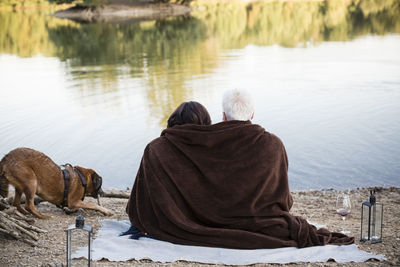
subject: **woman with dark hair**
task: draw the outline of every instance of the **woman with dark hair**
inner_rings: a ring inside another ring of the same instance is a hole
[[[211,123],[210,115],[205,107],[199,103],[194,101],[187,102],[183,102],[171,115],[168,120],[167,129],[176,125],[190,124],[205,125],[210,125]]]
[[[211,119],[209,114],[207,110],[204,106],[199,103],[195,101],[191,101],[187,102],[184,102],[178,106],[174,112],[170,116],[168,120],[167,127],[161,134],[161,136],[152,141],[146,148],[145,151],[140,168],[137,175],[131,194],[130,199],[135,199],[136,194],[136,190],[142,186],[143,181],[140,177],[142,172],[140,171],[143,167],[146,158],[150,148],[156,144],[161,142],[165,142],[165,135],[174,130],[176,130],[171,127],[178,125],[187,125],[189,132],[191,127],[198,127],[204,125],[211,125]],[[121,233],[121,235],[130,235],[130,239],[137,239],[144,236],[147,237],[152,237],[152,236],[141,230],[135,227],[135,225],[131,220],[132,226],[125,232]],[[131,210],[136,205],[128,203],[126,210],[129,216],[131,214]]]

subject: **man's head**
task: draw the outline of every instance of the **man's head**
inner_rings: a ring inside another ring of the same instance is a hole
[[[223,121],[234,120],[239,120],[244,121],[251,120],[254,115],[254,109],[253,104],[251,98],[246,91],[235,89],[229,90],[224,93],[223,98]]]

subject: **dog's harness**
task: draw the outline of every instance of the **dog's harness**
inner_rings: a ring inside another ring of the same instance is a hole
[[[82,174],[77,168],[73,168],[72,165],[68,163],[60,166],[61,167],[64,179],[64,195],[62,205],[57,205],[57,207],[61,208],[68,207],[68,200],[69,186],[70,176],[68,172],[65,167],[67,166],[71,167],[75,171],[77,172],[80,179],[84,188],[84,193],[82,198],[82,202],[84,200],[86,192],[86,187],[87,183],[85,178]]]
[[[80,173],[79,169],[75,168],[73,169],[77,172],[79,177],[80,177],[82,184],[84,188],[84,192],[83,196],[81,200],[83,201],[85,197],[86,193],[86,190],[87,182],[85,178],[81,172]]]

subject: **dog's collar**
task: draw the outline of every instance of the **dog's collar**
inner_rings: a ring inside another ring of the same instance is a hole
[[[77,172],[78,176],[79,176],[81,181],[84,188],[84,192],[83,196],[81,200],[83,201],[85,197],[86,193],[86,190],[87,182],[84,176],[79,170],[80,169],[74,168],[74,171]]]

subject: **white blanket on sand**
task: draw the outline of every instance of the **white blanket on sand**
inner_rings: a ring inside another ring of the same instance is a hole
[[[205,247],[178,245],[149,238],[141,238],[138,240],[129,239],[129,236],[118,236],[122,232],[127,231],[130,226],[130,221],[119,221],[106,219],[101,221],[102,226],[97,233],[97,236],[93,242],[92,260],[108,259],[110,261],[125,261],[133,259],[149,259],[155,262],[172,262],[181,260],[186,261],[212,264],[245,265],[259,263],[283,263],[306,262],[325,262],[333,258],[338,263],[349,262],[362,262],[370,259],[385,260],[384,255],[378,255],[359,250],[356,245],[337,246],[333,245],[309,247],[300,249],[291,247],[275,249],[261,249],[249,250],[229,249]],[[73,258],[87,257],[88,252],[87,247],[81,247],[73,254]]]

